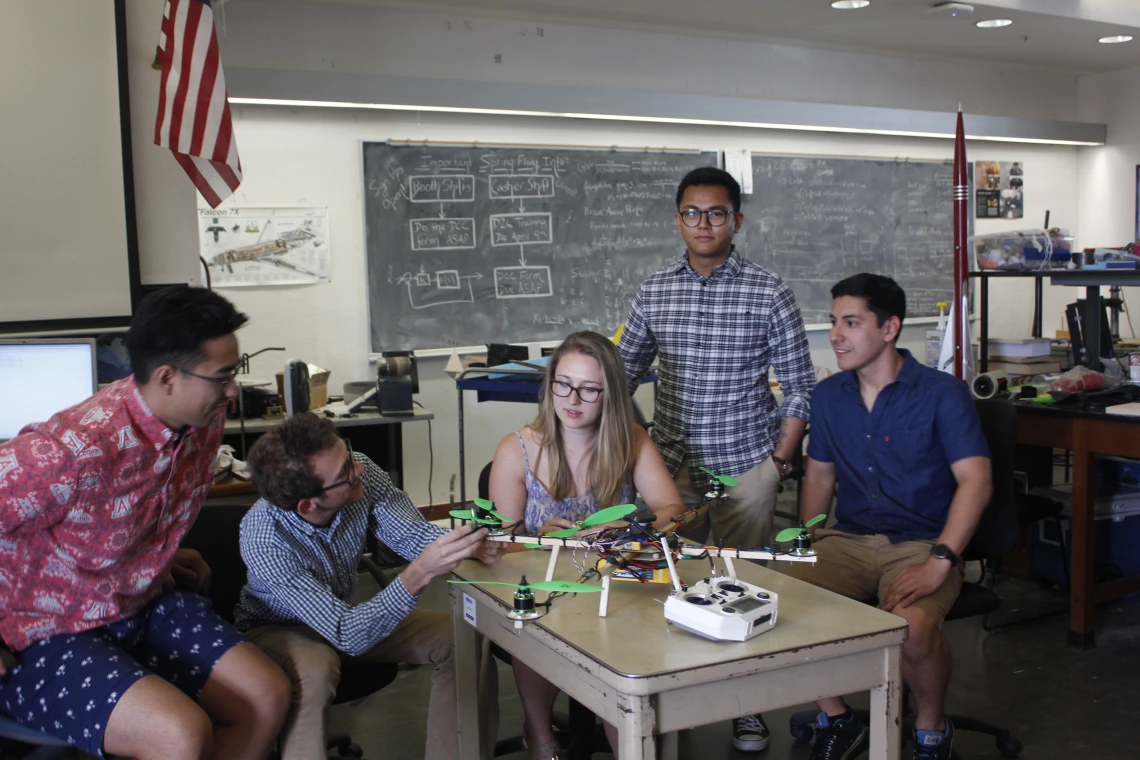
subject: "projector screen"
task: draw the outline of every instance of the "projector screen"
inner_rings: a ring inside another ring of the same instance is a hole
[[[126,104],[125,13],[122,0],[0,0],[0,98],[5,116],[0,121],[0,259],[0,332],[126,324],[132,311],[132,292],[137,290],[138,270],[130,164],[129,109]]]

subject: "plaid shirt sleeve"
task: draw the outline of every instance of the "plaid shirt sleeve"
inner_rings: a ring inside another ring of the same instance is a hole
[[[776,378],[780,381],[784,400],[779,413],[780,417],[793,416],[810,421],[810,402],[815,383],[815,374],[802,317],[792,292],[782,281],[774,292],[774,299],[768,332],[771,349],[771,364]]]
[[[638,385],[648,370],[657,353],[656,341],[645,320],[643,310],[643,288],[639,288],[632,304],[617,348],[624,362],[631,395],[636,392]]]
[[[371,476],[377,480],[379,491],[373,505],[372,531],[376,538],[409,562],[419,556],[431,542],[448,532],[444,529],[427,522],[405,493],[395,487],[383,471],[368,459],[366,467],[372,469]]]
[[[287,609],[291,615],[323,636],[332,646],[350,655],[360,655],[388,636],[416,606],[416,597],[409,593],[398,578],[367,602],[354,607],[337,597],[327,583],[314,576],[294,547],[272,528],[272,523],[255,509],[242,521],[241,542],[242,555],[251,576],[274,579],[272,589],[272,604],[275,609]]]

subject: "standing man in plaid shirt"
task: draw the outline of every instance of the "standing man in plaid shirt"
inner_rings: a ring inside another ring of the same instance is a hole
[[[726,172],[709,166],[691,171],[678,185],[676,223],[687,250],[681,257],[647,278],[634,298],[619,345],[633,392],[656,356],[660,361],[660,381],[652,434],[688,505],[699,503],[705,490],[705,477],[691,475],[701,466],[736,478],[739,485],[728,489],[726,503],[694,524],[685,536],[704,543],[712,532],[725,546],[764,546],[769,542],[778,483],[791,474],[791,461],[805,432],[815,377],[804,326],[792,292],[778,276],[743,258],[732,243],[742,224],[739,184]],[[734,720],[734,745],[741,751],[761,751],[768,746],[768,731],[758,714]],[[779,408],[767,382],[770,368],[782,384],[784,402]]]

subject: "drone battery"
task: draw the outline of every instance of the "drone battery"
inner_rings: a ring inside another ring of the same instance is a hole
[[[671,576],[667,565],[662,561],[661,567],[654,569],[630,567],[613,569],[610,577],[617,580],[630,580],[651,583],[671,584]]]

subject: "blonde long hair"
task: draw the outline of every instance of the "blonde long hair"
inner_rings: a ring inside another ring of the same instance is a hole
[[[595,332],[584,331],[571,334],[555,350],[546,369],[538,416],[530,426],[544,455],[548,457],[552,483],[551,496],[556,500],[567,498],[573,489],[574,481],[565,453],[561,424],[557,417],[550,388],[562,357],[575,353],[594,358],[600,364],[604,389],[597,403],[603,404],[598,423],[598,436],[588,462],[587,475],[599,507],[612,506],[622,499],[627,477],[635,458],[633,446],[635,420],[623,361],[616,347],[610,339]]]

